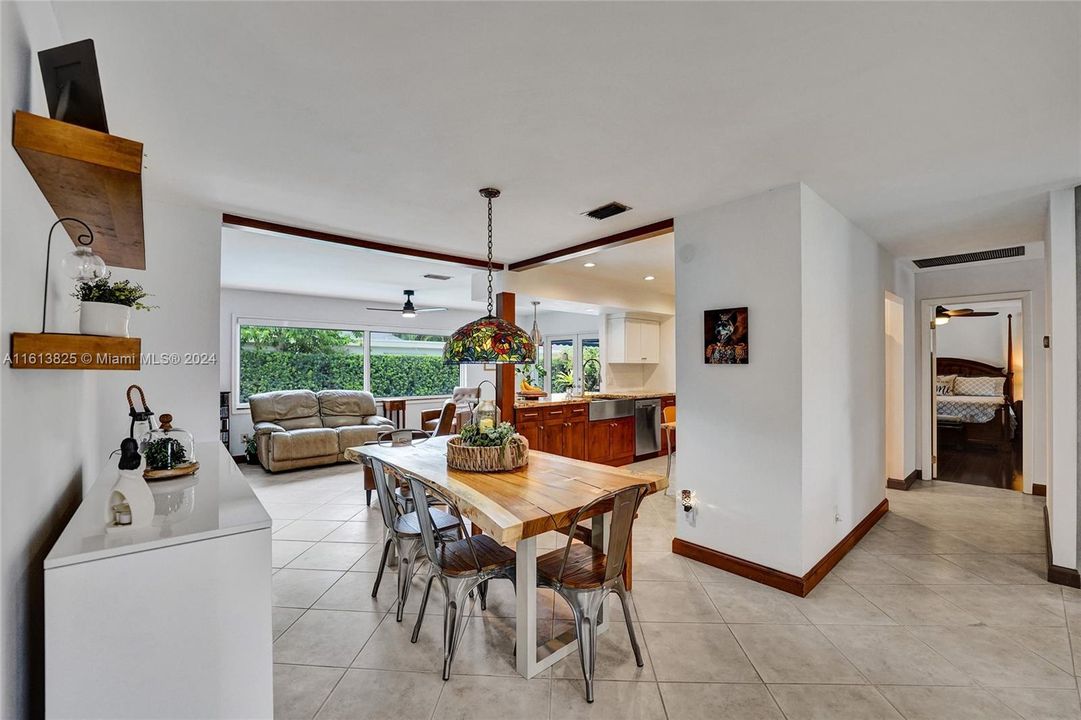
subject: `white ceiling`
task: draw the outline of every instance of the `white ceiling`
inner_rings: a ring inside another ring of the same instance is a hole
[[[480,299],[474,301],[474,275],[484,275],[483,271],[446,263],[429,261],[304,238],[224,226],[222,230],[221,259],[221,287],[226,288],[370,301],[373,307],[400,307],[404,300],[403,289],[415,289],[414,304],[418,307],[444,307],[482,312],[486,305],[482,286]],[[596,315],[603,309],[596,304],[555,298],[545,292],[543,282],[537,291],[520,294],[517,299],[519,316],[531,315],[530,301],[539,300],[543,311]],[[598,269],[605,268],[598,277],[612,278],[614,282],[626,282],[626,274],[619,271],[621,254],[613,248],[598,255],[612,255],[612,260],[598,261]],[[649,255],[663,261],[666,255],[663,242],[657,247],[654,240],[639,242]],[[672,236],[668,234],[667,267],[656,274],[661,282],[673,274]],[[428,273],[452,277],[446,280],[424,278]],[[494,283],[499,288],[498,273]]]
[[[482,310],[484,303],[471,301],[471,278],[474,272],[463,267],[383,253],[320,241],[226,227],[222,230],[221,287],[316,296],[369,300],[376,306],[400,307],[404,301],[403,289],[415,289],[414,303],[418,308],[443,306],[453,308]],[[423,278],[426,273],[450,275],[452,279],[446,281]]]
[[[577,278],[586,283],[592,282],[599,279],[624,284],[642,291],[675,294],[674,251],[674,233],[668,233],[657,237],[611,248],[607,248],[588,255],[553,264],[549,267]],[[588,261],[596,266],[592,268],[583,267]],[[647,276],[654,276],[654,281],[643,280]]]
[[[150,166],[144,176],[148,195],[161,194],[270,219],[477,256],[484,253],[484,208],[476,188],[495,184],[505,192],[496,207],[496,258],[512,261],[796,181],[803,181],[898,255],[936,254],[1041,239],[1042,191],[1081,180],[1079,32],[1081,8],[1077,3],[321,3],[58,2],[54,4],[64,39],[95,38],[111,130],[145,142]],[[580,213],[615,199],[635,209],[603,223],[582,217]]]

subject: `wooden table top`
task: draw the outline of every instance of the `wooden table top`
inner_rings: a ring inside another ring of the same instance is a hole
[[[463,515],[501,543],[511,545],[522,539],[567,526],[579,509],[597,497],[636,484],[648,484],[651,493],[664,490],[669,482],[663,475],[637,472],[531,450],[529,464],[514,471],[495,473],[466,472],[448,468],[446,461],[446,436],[409,446],[364,445],[345,449],[345,457],[359,463],[366,456],[376,458],[407,475],[412,475],[442,487],[455,501]]]

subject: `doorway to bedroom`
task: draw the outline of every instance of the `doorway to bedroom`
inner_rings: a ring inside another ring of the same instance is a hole
[[[1026,342],[1025,297],[985,298],[946,298],[924,302],[929,318],[926,333],[930,350],[925,397],[932,412],[923,413],[930,422],[931,465],[935,480],[1025,491],[1026,459],[1032,443],[1027,440],[1024,414]]]

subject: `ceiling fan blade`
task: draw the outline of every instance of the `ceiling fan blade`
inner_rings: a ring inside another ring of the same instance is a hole
[[[1000,315],[998,311],[981,311],[979,312],[973,312],[962,315],[957,317],[988,317]]]
[[[952,317],[956,317],[967,316],[973,314],[973,310],[969,308],[963,308],[959,309],[952,309],[946,310],[947,314]]]
[[[436,307],[432,308],[421,308],[415,310],[419,313],[428,312],[438,312],[445,311],[449,308],[441,307]]]
[[[381,308],[367,307],[366,310],[373,311],[395,312],[401,314],[402,310],[398,308]]]

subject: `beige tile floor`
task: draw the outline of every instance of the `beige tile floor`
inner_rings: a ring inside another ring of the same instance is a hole
[[[393,575],[374,599],[369,596],[379,559],[381,526],[378,510],[367,510],[356,467],[345,465],[271,476],[254,466],[244,471],[276,522],[273,545],[275,713],[278,718],[420,719],[437,718],[690,718],[869,720],[892,717],[925,720],[1081,718],[1076,672],[1081,671],[1081,592],[1044,583],[1043,499],[999,489],[926,482],[907,492],[888,492],[892,510],[808,598],[797,598],[670,553],[677,509],[672,497],[649,497],[635,527],[635,581],[632,608],[646,667],[635,666],[624,628],[617,624],[602,638],[596,671],[596,703],[586,705],[576,657],[568,658],[537,679],[525,681],[513,670],[514,596],[507,582],[493,585],[487,612],[474,608],[449,683],[441,681],[441,603],[434,593],[418,644],[408,642],[419,604],[418,578],[402,625],[395,622]],[[561,599],[540,593],[542,634],[567,628],[570,614]],[[649,461],[640,468],[663,471],[663,462]],[[542,546],[557,547],[558,536],[542,538]]]

